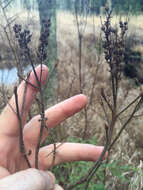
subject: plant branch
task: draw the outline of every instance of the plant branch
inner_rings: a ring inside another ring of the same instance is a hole
[[[128,124],[132,119],[134,115],[138,110],[140,106],[143,101],[143,100],[142,96],[138,103],[134,109],[132,113],[128,119],[122,127],[115,138],[110,145],[108,149],[110,152],[110,150],[119,138],[121,134]]]
[[[17,86],[15,86],[14,89],[15,100],[16,106],[16,112],[19,123],[19,137],[20,151],[23,155],[26,161],[29,168],[31,168],[31,165],[28,159],[27,154],[24,143],[23,137],[23,133],[22,120],[19,108],[18,97],[17,90]]]

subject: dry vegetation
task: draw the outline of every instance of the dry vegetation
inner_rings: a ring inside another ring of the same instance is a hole
[[[95,134],[98,144],[104,145],[104,127],[106,120],[101,107],[100,95],[102,87],[106,93],[110,97],[109,76],[109,69],[105,62],[101,44],[100,35],[101,21],[99,17],[87,17],[87,26],[83,36],[82,57],[82,85],[83,93],[88,96],[87,115],[85,119],[85,110],[70,119],[62,124],[62,130],[59,131],[61,139],[65,138],[70,135],[71,136],[82,137],[87,124],[86,139],[88,139]],[[58,56],[59,65],[58,66],[58,79],[57,100],[58,102],[74,95],[80,93],[78,69],[79,54],[77,28],[75,18],[71,13],[57,12],[57,34]],[[120,159],[123,164],[130,164],[142,167],[141,164],[143,160],[143,140],[142,142],[143,134],[143,116],[140,116],[133,119],[118,141],[112,152],[111,161],[113,160]],[[140,92],[140,88],[134,87],[134,90],[130,81],[124,79],[119,90],[119,108],[123,107],[133,100]],[[143,23],[142,25],[143,16],[139,16],[130,18],[129,25],[129,33],[133,33],[133,28],[136,28],[135,35],[143,41]],[[119,189],[117,177],[111,177],[109,173],[108,178],[107,189]],[[34,23],[32,18],[28,21],[32,31],[38,30],[39,24],[37,27],[38,20],[35,15]],[[116,129],[116,133],[117,133],[123,121],[130,112],[128,112],[117,122]],[[135,48],[143,54],[143,48],[142,44],[138,44]],[[139,181],[140,185],[143,179],[138,180],[141,177],[136,173],[132,179]],[[122,189],[136,190],[132,186],[123,185]],[[117,23],[119,17],[113,17],[112,22]],[[3,55],[5,49],[7,49],[6,54],[7,55],[9,51],[6,46],[3,50]],[[39,34],[37,31],[34,35],[36,39]],[[35,47],[35,42],[34,40],[33,48]],[[3,90],[3,85],[1,89]]]
[[[100,34],[101,22],[100,18],[95,16],[95,25],[93,25],[93,18],[89,17],[87,20],[87,25],[86,29],[84,33],[83,41],[82,60],[83,93],[85,93],[89,98],[89,104],[92,103],[94,108],[91,109],[91,110],[99,113],[99,109],[98,105],[99,101],[98,98],[100,94],[100,89],[106,87],[108,92],[109,70],[107,64],[105,64],[104,56],[102,50],[99,52],[100,47],[101,49]],[[59,85],[58,94],[58,98],[63,99],[75,94],[79,93],[78,69],[78,58],[79,60],[78,51],[78,39],[75,17],[70,14],[60,12],[57,16],[57,31],[58,53],[59,65],[58,69]],[[127,98],[127,93],[126,90],[130,90],[131,87],[126,79],[125,81],[122,82],[122,89],[120,89],[120,100]],[[135,92],[129,92],[135,97],[136,93],[138,93],[138,89],[135,90]],[[92,92],[93,98],[91,103],[90,97]],[[113,20],[117,22],[118,18],[113,18]],[[132,24],[130,21],[129,25],[131,28]],[[97,32],[93,33],[95,27]],[[129,102],[133,97],[132,96],[130,100],[128,97]],[[143,17],[139,16],[140,20]]]
[[[98,144],[103,144],[104,140],[104,127],[106,119],[101,108],[100,101],[100,94],[102,87],[110,97],[109,76],[109,70],[107,64],[105,64],[104,56],[102,52],[99,52],[100,48],[100,34],[101,22],[100,18],[95,16],[96,17],[88,17],[87,22],[87,26],[83,38],[82,61],[82,81],[83,93],[88,96],[89,102],[87,107],[87,111],[88,129],[86,135],[87,139],[94,135],[97,137]],[[62,100],[72,95],[74,95],[80,92],[79,88],[78,67],[78,61],[79,57],[78,48],[78,38],[75,18],[73,15],[59,12],[57,17],[58,25],[57,29],[58,43],[58,57],[59,61],[58,74],[59,72],[58,79],[59,83],[58,96],[58,100]],[[139,117],[135,117],[124,132],[118,142],[115,146],[112,152],[111,160],[119,159],[124,165],[129,164],[142,167],[141,165],[143,158],[143,152],[142,150],[143,144],[142,140],[143,136],[143,117],[141,116]],[[139,94],[141,89],[134,86],[132,86],[132,82],[125,79],[121,82],[121,87],[119,90],[119,107],[122,108],[134,99]],[[72,135],[77,137],[82,136],[84,131],[85,121],[84,111],[72,118],[63,124],[64,130],[63,134]],[[137,17],[131,17],[129,21],[129,29],[128,33],[129,35],[133,33],[141,42],[143,39],[143,34],[142,15]],[[120,189],[121,185],[115,177],[109,179],[107,185],[107,189]],[[131,112],[131,110],[126,112],[124,116],[117,122],[116,127],[116,134],[126,118]],[[142,42],[134,47],[140,51],[143,56]],[[122,187],[122,189],[136,189],[136,187],[129,186],[125,183]],[[136,184],[140,189],[139,182],[141,185],[143,178],[136,174],[140,180],[136,180]],[[112,22],[116,24],[118,23],[119,17],[113,17]],[[137,30],[133,30],[134,27]],[[139,115],[143,113],[141,111]],[[143,172],[142,168],[141,172]]]

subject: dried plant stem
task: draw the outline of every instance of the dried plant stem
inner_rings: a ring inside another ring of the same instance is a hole
[[[85,106],[84,110],[84,114],[85,124],[84,128],[83,137],[81,138],[85,139],[86,137],[88,126],[88,119],[87,108]]]
[[[102,97],[101,96],[100,101],[101,107],[104,113],[106,120],[109,126],[110,123],[109,118],[109,116],[108,115],[105,107],[104,104]]]
[[[85,187],[85,190],[88,188],[89,183],[93,176],[96,172],[102,163],[104,157],[108,149],[109,144],[108,129],[110,128],[105,128],[106,130],[106,142],[103,150],[101,154],[95,163],[93,167],[89,169],[88,173],[77,182],[75,184],[71,185],[67,188],[67,190],[71,190],[77,186],[84,183],[87,183]]]
[[[15,100],[16,106],[16,112],[19,123],[19,137],[20,151],[23,155],[26,161],[29,168],[31,168],[31,165],[28,159],[27,154],[24,143],[23,137],[23,133],[22,120],[19,108],[18,98],[17,89],[17,85],[14,89]]]
[[[63,142],[60,143],[60,144],[56,146],[56,150],[57,149],[65,143]],[[54,150],[50,152],[47,156],[47,157],[54,153],[56,151]],[[55,142],[54,149],[56,144]]]
[[[112,147],[118,139],[125,128],[129,122],[130,122],[134,115],[139,109],[143,101],[142,97],[140,95],[128,105],[128,106],[118,113],[117,108],[118,110],[117,104],[118,106],[118,94],[119,86],[121,79],[122,66],[121,63],[123,62],[124,58],[124,54],[125,48],[124,39],[127,28],[127,24],[125,21],[124,23],[120,21],[120,34],[119,34],[117,29],[114,29],[111,25],[111,17],[112,11],[110,11],[108,7],[105,8],[106,14],[106,19],[104,23],[103,25],[102,23],[102,32],[103,30],[105,36],[105,40],[103,46],[104,47],[105,59],[110,69],[110,76],[111,100],[108,99],[102,88],[101,93],[101,105],[105,114],[108,125],[107,127],[105,124],[106,134],[106,141],[103,152],[102,152],[104,156],[106,152],[108,149],[108,153]],[[123,113],[135,103],[141,97],[139,101],[136,105],[132,113],[127,120],[123,125],[116,137],[115,137],[113,141],[112,142],[113,135],[113,131],[114,133],[116,123],[120,115]],[[86,182],[85,189],[86,190],[87,190],[90,182],[97,170],[100,166],[102,162],[101,156],[100,156],[93,168],[92,168],[88,174],[73,186],[71,187],[74,187],[79,184],[84,183]],[[112,114],[108,114],[107,110],[105,108],[105,104],[107,105],[107,109]]]
[[[22,56],[23,56],[28,60],[30,65],[31,65],[34,76],[37,84],[33,84],[29,82],[28,77],[29,79],[30,73],[27,77],[27,79],[23,79],[22,73],[18,72],[19,79],[20,79],[24,80],[26,85],[24,91],[23,101],[22,106],[21,115],[20,115],[17,103],[17,113],[20,125],[20,139],[22,146],[21,144],[21,148],[23,153],[25,150],[22,133],[22,122],[21,118],[23,114],[24,106],[24,102],[26,97],[27,85],[30,85],[36,89],[38,89],[40,96],[39,100],[40,110],[40,114],[41,118],[40,120],[41,124],[40,129],[39,136],[37,140],[37,145],[35,151],[35,166],[38,170],[39,156],[39,151],[42,139],[43,133],[43,131],[46,126],[46,122],[47,118],[45,116],[45,109],[44,92],[42,88],[42,82],[43,62],[46,60],[47,56],[47,51],[48,39],[50,31],[49,29],[50,27],[50,19],[46,20],[43,20],[44,27],[45,27],[40,36],[39,41],[39,45],[36,53],[37,57],[37,61],[38,59],[40,62],[40,76],[37,75],[35,68],[35,63],[31,53],[31,50],[29,46],[32,38],[32,35],[29,30],[25,29],[23,30],[21,25],[17,24],[14,25],[13,30],[15,34],[15,38],[16,38],[18,44],[21,51]],[[20,62],[17,62],[18,66],[16,67],[19,68],[19,66],[22,70]],[[16,88],[15,90],[15,95],[17,102],[18,100],[17,99]],[[54,70],[56,66],[55,64],[54,68]],[[6,20],[7,18],[5,14]]]
[[[41,124],[39,137],[37,143],[37,145],[35,153],[35,166],[38,170],[38,166],[39,158],[38,158],[40,146],[42,138],[44,127],[45,129],[47,117],[46,119],[45,115],[45,109],[44,100],[44,96],[41,86],[41,85],[40,83],[39,90],[40,95],[41,109],[41,113],[40,111],[41,119]],[[41,74],[42,76],[42,73]]]
[[[52,170],[55,164],[56,155],[56,151],[57,147],[56,148],[56,143],[53,144],[54,148],[52,152],[53,152],[53,157],[51,166],[50,170]]]
[[[110,145],[108,149],[109,152],[113,146],[119,138],[121,134],[131,120],[132,120],[134,115],[138,110],[140,106],[143,101],[143,100],[142,96],[139,101],[135,107],[132,113],[128,119],[123,125],[122,127],[113,141]],[[134,99],[137,101],[138,99],[139,98]]]
[[[137,95],[137,99],[136,97],[130,104],[127,105],[129,106],[126,107],[121,111],[117,114],[117,118],[118,117],[124,112],[137,101],[141,96],[140,94],[138,97]]]
[[[82,54],[83,38],[83,34],[85,31],[87,23],[88,7],[88,3],[86,3],[86,11],[85,15],[81,13],[81,14],[78,13],[78,9],[76,3],[77,3],[75,0],[75,15],[77,28],[78,38],[78,44],[79,54],[78,69],[79,85],[79,91],[82,95],[83,91],[83,87],[82,72]],[[87,108],[84,108],[84,114],[85,124],[83,134],[83,139],[85,139],[88,127],[88,123]],[[81,18],[83,22],[80,21]]]
[[[14,56],[14,57],[18,71],[18,74],[22,76],[22,70],[20,64],[20,60],[16,51],[12,43],[12,40],[11,40],[7,31],[7,26],[9,31],[9,32],[12,37],[12,33],[10,25],[12,24],[12,22],[10,23],[5,11],[5,10],[9,5],[11,2],[10,0],[3,8],[2,2],[0,5],[1,8],[5,19],[7,24],[7,25],[3,27],[4,32],[8,41],[10,48]]]
[[[109,103],[109,99],[108,101],[104,92],[104,89],[101,89],[101,95],[104,100],[108,106],[112,113],[113,111],[112,105]]]
[[[92,173],[90,174],[88,178],[85,186],[85,190],[87,190],[90,182],[92,178],[95,174],[100,166],[101,166],[102,162],[103,159],[108,149],[109,144],[110,142],[110,138],[108,133],[109,127],[105,125],[106,137],[106,142],[103,150],[100,156],[96,162],[93,169]]]
[[[20,78],[28,84],[38,90],[40,89],[35,85],[30,82],[26,79],[25,79],[20,75],[17,76]]]
[[[43,113],[43,105],[42,108],[42,112],[40,113],[41,117],[41,124],[39,137],[37,143],[35,154],[35,168],[39,169],[38,168],[38,164],[39,160],[38,155],[39,157],[39,151],[42,138],[44,128],[45,128],[46,123],[45,112],[44,114],[45,110],[44,111]]]
[[[32,67],[32,69],[34,73],[35,79],[36,77],[37,84],[38,86],[37,87],[39,91],[40,95],[41,113],[40,111],[41,119],[41,124],[39,136],[37,142],[37,144],[35,152],[35,169],[36,167],[38,170],[39,166],[38,168],[39,158],[39,151],[41,143],[43,132],[44,128],[46,125],[46,119],[48,118],[45,118],[45,111],[44,100],[44,96],[42,90],[41,84],[40,82],[42,74],[42,63],[41,65],[40,80],[39,79],[35,70],[34,64],[32,59],[30,53],[27,54],[29,60]]]
[[[79,69],[79,84],[80,92],[81,94],[83,90],[82,89],[82,72],[81,74],[82,66],[82,34],[79,33],[78,35],[79,41],[79,65],[78,63]]]
[[[25,86],[23,96],[22,106],[21,111],[21,116],[23,116],[24,108],[26,97],[27,89],[29,80],[30,74],[27,74],[27,78],[26,81],[28,82],[25,82]]]
[[[46,122],[47,118],[45,116],[45,110],[44,99],[44,95],[42,89],[41,83],[42,71],[42,63],[41,66],[40,76],[39,79],[35,69],[34,63],[31,57],[30,53],[29,51],[27,55],[29,62],[30,60],[31,67],[32,65],[32,70],[36,79],[37,84],[36,88],[39,90],[40,96],[41,113],[40,111],[41,119],[41,121],[40,119],[41,124],[39,136],[37,142],[37,144],[35,152],[35,168],[37,168],[38,170],[39,156],[38,158],[39,154],[39,151],[41,143],[43,132],[44,129],[46,125]],[[30,81],[27,80],[25,81],[35,87],[35,85],[34,85],[28,82]]]

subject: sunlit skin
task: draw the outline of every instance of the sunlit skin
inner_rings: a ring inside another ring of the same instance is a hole
[[[0,178],[7,176],[14,173],[28,168],[27,164],[23,156],[20,151],[19,144],[19,122],[16,114],[8,104],[3,111],[0,116]],[[33,87],[29,84],[27,90],[24,109],[23,116],[22,115],[23,131],[24,141],[27,153],[31,150],[31,153],[28,157],[32,167],[35,168],[35,150],[37,143],[38,135],[39,137],[40,121],[39,123],[40,116],[38,115],[33,118],[27,123],[26,122],[27,114],[33,102],[37,89]],[[81,160],[88,161],[96,161],[100,155],[104,147],[102,147],[86,144],[68,143],[64,143],[57,149],[55,163],[56,165],[65,162],[77,161]],[[52,107],[45,111],[46,118],[48,118],[46,122],[48,128],[52,128],[55,127],[63,121],[75,114],[85,107],[87,103],[87,96],[80,94],[64,101]],[[51,166],[53,158],[52,153],[50,156],[46,156],[53,150],[53,145],[49,145],[40,149],[39,154],[39,169],[45,170]],[[18,88],[18,96],[19,108],[23,107],[22,106],[23,96],[25,84],[24,80]],[[46,66],[42,66],[42,77],[41,84],[44,84],[48,75],[48,69]],[[36,79],[33,72],[30,75],[29,81],[33,84],[37,85]],[[9,103],[13,108],[16,112],[15,97],[13,96]],[[36,69],[36,73],[40,78],[41,69],[39,65]],[[47,130],[44,129],[42,141],[48,136]]]

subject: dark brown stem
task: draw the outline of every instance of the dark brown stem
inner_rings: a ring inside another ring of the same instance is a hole
[[[44,101],[44,97],[41,87],[39,88],[41,103],[41,114],[40,112],[41,118],[41,123],[40,132],[38,140],[36,149],[35,154],[35,166],[38,170],[38,166],[39,158],[38,158],[40,146],[42,138],[44,127],[45,129],[47,117],[46,119],[45,115],[45,110]]]
[[[26,161],[29,168],[31,168],[31,165],[28,159],[27,154],[24,143],[23,137],[23,133],[22,120],[19,108],[18,97],[17,90],[17,86],[15,86],[14,90],[15,100],[16,108],[16,112],[19,123],[19,139],[20,151],[23,155]]]
[[[79,33],[78,37],[79,35],[79,65],[78,63],[79,67],[79,82],[80,92],[81,94],[83,90],[82,89],[82,75],[81,71],[82,69],[81,65],[82,59],[82,34]]]
[[[88,190],[88,187],[91,180],[97,171],[100,166],[101,166],[102,162],[103,159],[108,149],[109,144],[110,142],[109,138],[111,138],[107,135],[110,135],[108,133],[109,127],[105,126],[106,134],[106,142],[103,150],[99,158],[96,162],[95,164],[92,172],[87,179],[87,182],[85,186],[85,190]]]
[[[30,82],[26,79],[25,79],[20,75],[18,74],[19,79],[20,78],[28,84],[35,88],[36,89],[40,90],[39,89],[36,85],[35,85]]]
[[[128,124],[133,118],[134,114],[138,111],[139,107],[143,100],[142,101],[142,97],[134,109],[132,113],[128,119],[122,127],[115,138],[110,145],[108,149],[110,152],[110,150],[119,138],[121,134]]]
[[[87,182],[85,189],[87,189],[89,183],[93,176],[96,172],[102,163],[104,157],[108,149],[109,144],[109,140],[108,131],[109,128],[105,128],[106,130],[106,142],[103,150],[101,154],[94,165],[91,169],[89,169],[88,173],[77,182],[75,184],[71,185],[67,188],[67,190],[71,190],[77,186],[79,185]]]
[[[135,97],[135,101],[134,99],[130,104],[117,114],[117,118],[118,117],[124,112],[132,105],[142,96],[140,94],[136,99]]]
[[[87,108],[85,106],[84,110],[85,124],[83,136],[83,139],[87,138],[86,137],[87,132],[88,128],[88,121]]]
[[[106,109],[103,102],[102,97],[100,99],[101,108],[102,108],[106,119],[108,124],[110,124],[109,117],[107,113]]]
[[[104,92],[104,89],[101,89],[101,95],[108,106],[112,113],[113,111],[113,109],[110,103],[109,104],[109,99],[108,101]]]

